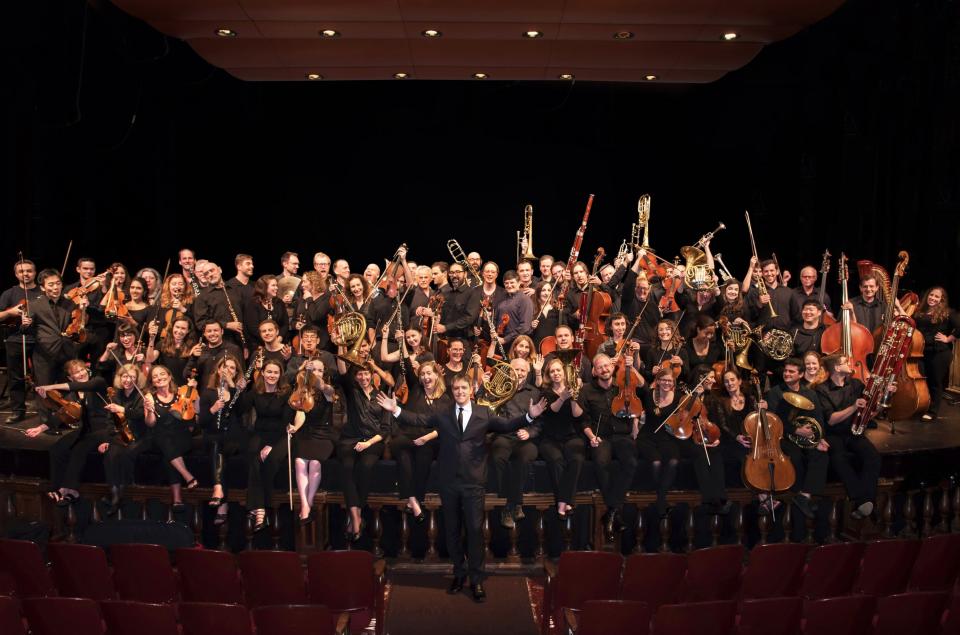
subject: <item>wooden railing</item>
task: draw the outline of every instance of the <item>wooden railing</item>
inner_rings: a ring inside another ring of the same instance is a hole
[[[751,491],[740,489],[727,492],[734,507],[725,521],[718,516],[703,516],[695,513],[701,497],[696,491],[673,491],[667,496],[673,512],[648,525],[651,514],[638,513],[630,528],[637,539],[632,552],[641,552],[649,542],[656,542],[660,551],[696,549],[696,536],[704,521],[709,528],[709,545],[736,541],[745,544],[769,542],[774,538],[790,541],[796,533],[802,533],[802,542],[815,543],[816,521],[798,514],[788,500],[779,508],[782,512],[775,522],[768,516],[747,515],[755,496]],[[918,490],[905,491],[901,480],[880,481],[876,520],[852,521],[849,517],[850,506],[841,485],[830,484],[819,503],[828,506],[826,541],[875,538],[914,537],[960,531],[960,488],[948,482]],[[493,530],[490,512],[498,509],[506,502],[496,495],[486,495],[484,533],[489,562],[499,569],[541,563],[548,553],[549,531],[558,531],[563,550],[571,549],[578,542],[594,549],[624,551],[621,534],[607,535],[601,519],[606,510],[600,493],[579,493],[576,498],[576,520],[558,521],[552,494],[532,493],[524,495],[524,509],[532,526],[535,543],[532,559],[522,559],[519,547],[521,528],[506,529],[507,553],[496,559],[491,549]],[[77,516],[73,507],[59,508],[40,491],[44,483],[36,479],[0,479],[0,500],[5,521],[15,517],[31,520],[44,520],[54,528],[55,539],[77,541]],[[415,561],[411,553],[412,518],[400,512],[395,563],[427,566],[441,564],[440,497],[430,493],[422,503],[426,514],[426,553]],[[306,526],[293,528],[298,550],[302,553],[330,547],[330,512],[344,503],[341,493],[319,492],[314,501],[318,521]],[[372,521],[368,529],[374,555],[383,557],[384,524],[382,520],[386,509],[402,512],[405,502],[394,495],[374,494],[367,499]],[[167,519],[180,521],[190,526],[199,544],[203,527],[203,510],[211,492],[200,488],[182,491],[190,513],[176,514],[167,507]],[[125,500],[141,503],[142,517],[147,518],[147,500],[166,500],[170,490],[161,486],[137,486],[126,489]],[[289,504],[285,494],[275,496],[271,510],[271,546],[277,550],[281,544],[281,509]],[[644,509],[656,502],[654,493],[632,492],[627,496],[627,505]],[[95,501],[109,494],[108,486],[100,484],[85,484],[81,489],[81,497]],[[227,500],[243,505],[245,490],[232,490]],[[247,548],[254,546],[251,521],[246,522]],[[226,548],[226,525],[219,527],[219,548]],[[101,520],[98,507],[93,504],[93,522]]]

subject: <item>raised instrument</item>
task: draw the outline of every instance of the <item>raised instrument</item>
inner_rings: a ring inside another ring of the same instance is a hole
[[[533,254],[533,207],[529,204],[525,206],[523,230],[517,232],[517,257],[516,262],[519,263],[522,261],[537,262],[538,258]]]
[[[123,291],[117,287],[116,280],[115,269],[110,269],[111,281],[107,292],[103,300],[104,310],[104,315],[107,319],[130,318],[129,311],[125,304],[125,295]]]
[[[502,336],[510,320],[509,315],[502,315],[500,325],[495,324],[491,300],[486,296],[481,302],[481,313],[487,324],[491,343],[484,346],[485,342],[481,339],[478,343],[481,358],[486,358],[489,345],[494,345],[498,354],[502,360],[507,360],[508,356],[498,336]]]
[[[294,410],[301,412],[310,412],[315,406],[315,401],[313,393],[309,386],[310,379],[310,373],[306,372],[302,372],[297,375],[296,387],[291,391],[287,404]],[[299,425],[295,423],[294,426],[297,430],[304,423],[305,417],[299,421]]]
[[[837,322],[836,318],[826,313],[825,303],[825,293],[826,279],[830,269],[830,259],[831,255],[829,250],[825,250],[822,261],[820,271],[820,286],[818,294],[818,300],[821,306],[823,313],[821,317],[821,321],[824,326],[829,326]]]
[[[507,362],[499,361],[493,365],[492,372],[489,379],[482,382],[484,394],[476,400],[479,405],[486,406],[495,412],[505,403],[513,397],[518,388],[518,381],[514,370]]]
[[[614,357],[615,369],[613,380],[618,389],[618,393],[613,399],[611,405],[611,411],[613,415],[622,418],[635,417],[639,418],[643,412],[642,402],[637,396],[635,391],[642,381],[642,377],[636,367],[626,365],[626,356],[633,354],[630,348],[630,339],[638,326],[641,322],[643,314],[649,302],[649,295],[647,300],[620,344]]]
[[[590,194],[588,200],[583,218],[580,226],[577,231],[567,262],[566,271],[572,274],[573,268],[578,260],[583,238],[586,230],[591,209],[594,198],[594,194]],[[564,307],[569,286],[569,280],[564,276],[557,298],[557,308],[560,312]]]
[[[897,316],[892,321],[878,349],[873,367],[865,383],[863,397],[866,401],[866,406],[858,411],[851,426],[851,430],[854,435],[862,435],[868,423],[882,412],[887,403],[889,388],[895,381],[907,357],[915,327],[913,319],[906,316]]]
[[[391,260],[385,261],[385,265],[381,274],[371,289],[369,295],[365,298],[365,302],[381,294],[386,292],[390,285],[396,283],[396,280],[403,271],[400,254],[401,250],[405,252],[408,250],[407,243],[402,243],[395,252]]]
[[[750,219],[749,212],[745,210],[745,216],[749,234],[753,258],[755,259],[758,267],[760,262],[757,251],[754,236]],[[753,271],[760,296],[769,295],[763,280],[757,271]],[[770,319],[778,317],[772,302],[772,297],[768,303]]]
[[[482,285],[482,279],[479,273],[467,260],[464,252],[457,240],[453,239],[448,239],[447,244],[448,250],[454,263],[461,265],[474,281],[474,286],[478,286]]]
[[[664,315],[679,312],[680,308],[676,300],[676,294],[681,288],[684,282],[684,278],[673,275],[666,275],[661,281],[665,292],[659,302],[659,309]],[[679,260],[675,260],[672,271],[675,272],[679,265]]]
[[[753,489],[762,492],[768,492],[772,496],[775,492],[789,491],[796,479],[795,468],[788,457],[783,454],[780,444],[783,434],[783,423],[777,415],[767,411],[759,405],[763,398],[760,388],[759,375],[752,373],[751,380],[756,390],[757,410],[744,417],[743,426],[745,434],[751,438],[751,450],[744,460],[742,471],[743,482]]]
[[[651,196],[644,193],[638,200],[638,222],[632,227],[631,238],[635,250],[642,250],[646,253],[641,259],[638,254],[641,268],[650,276],[656,276],[662,279],[666,277],[666,263],[654,253],[649,244],[649,227],[652,203]],[[643,240],[638,245],[639,229],[643,229]]]
[[[424,346],[432,350],[434,342],[435,330],[436,325],[440,322],[441,311],[445,302],[445,295],[439,292],[435,292],[428,300],[427,307],[433,312],[432,316],[425,316],[421,318],[421,332]]]
[[[196,273],[195,272],[195,266],[187,269],[189,280],[190,285],[193,291],[195,297],[200,295],[201,291],[201,288],[198,282]]]
[[[564,381],[571,394],[572,398],[576,399],[579,393],[580,385],[580,367],[582,350],[574,348],[572,349],[558,349],[554,351],[555,356],[561,361],[564,373]]]
[[[715,261],[719,267],[719,272],[723,282],[725,283],[730,280],[734,279],[733,275],[731,274],[729,270],[725,265],[722,259],[722,254],[718,253],[713,255]]]
[[[787,421],[792,425],[792,431],[787,433],[787,438],[800,448],[809,449],[816,447],[824,437],[824,432],[820,423],[812,416],[796,414],[800,411],[808,412],[815,410],[815,405],[808,399],[797,392],[783,392],[782,399],[791,406],[791,414]],[[812,438],[797,434],[796,429],[809,425],[813,433]]]
[[[265,359],[265,351],[263,345],[257,348],[253,359],[244,374],[244,382],[247,386],[253,377],[259,373],[263,366]],[[242,390],[238,387],[225,410],[224,415],[228,415],[232,410],[238,400]]]
[[[692,246],[681,247],[681,254],[686,260],[686,264],[684,276],[687,286],[697,291],[713,289],[717,287],[716,275],[710,266],[703,249],[707,242],[711,240],[716,233],[727,227],[721,221],[716,229],[704,235]]]
[[[86,308],[80,306],[80,301],[99,287],[104,274],[101,274],[92,278],[87,282],[72,289],[65,294],[67,298],[73,300],[76,305],[71,312],[71,320],[63,334],[76,342],[82,343],[86,341],[87,334],[85,329],[87,318]]]
[[[45,390],[45,397],[36,396],[58,420],[64,425],[70,428],[75,429],[79,428],[82,417],[82,404],[68,400],[57,390]]]
[[[348,348],[346,353],[338,354],[338,358],[357,368],[366,368],[366,356],[361,354],[360,349],[367,333],[366,319],[362,313],[354,312],[342,314],[336,321],[336,328],[339,334],[342,345]]]
[[[866,327],[852,320],[852,309],[842,309],[840,322],[825,329],[821,337],[821,351],[827,355],[839,353],[847,357],[853,370],[853,376],[865,383],[869,375],[866,359],[869,354],[874,352],[874,342],[872,334]],[[846,255],[842,253],[839,260],[838,272],[841,288],[841,307],[849,302],[848,291],[848,281],[849,275]]]
[[[580,323],[577,334],[577,338],[584,342],[583,349],[591,360],[599,348],[607,338],[606,325],[612,305],[611,296],[605,292],[596,290],[595,285],[589,283],[587,291],[581,295],[580,305]],[[591,277],[598,275],[600,265],[605,255],[605,251],[601,246],[597,251],[593,264]]]
[[[225,284],[221,282],[220,288],[222,289],[227,303],[227,306],[233,322],[239,322],[238,316],[234,308]],[[242,324],[240,330],[237,332],[243,346],[246,347],[246,342],[242,326]]]

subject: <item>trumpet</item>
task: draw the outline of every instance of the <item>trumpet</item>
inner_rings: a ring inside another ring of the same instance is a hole
[[[533,210],[532,205],[525,205],[523,230],[517,232],[517,257],[516,262],[527,261],[538,261],[532,250],[533,238]]]
[[[471,277],[475,282],[475,286],[482,286],[482,280],[479,274],[473,266],[467,261],[465,253],[456,239],[448,239],[447,244],[448,250],[454,263],[461,265],[465,271],[469,273]]]
[[[725,229],[725,225],[721,222],[716,229],[702,236],[694,245],[681,248],[681,255],[687,260],[684,275],[687,286],[695,290],[710,290],[717,286],[716,275],[708,265],[706,255],[702,249],[709,240],[719,231]]]

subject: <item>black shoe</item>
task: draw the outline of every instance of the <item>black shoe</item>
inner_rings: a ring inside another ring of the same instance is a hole
[[[500,521],[502,526],[508,529],[512,529],[516,528],[516,524],[514,518],[513,511],[506,507],[502,509],[500,516]]]
[[[515,522],[519,522],[525,518],[525,513],[524,513],[521,505],[517,505],[513,510],[512,515]]]
[[[111,497],[106,501],[107,503],[106,515],[109,517],[116,515],[120,507],[123,491],[122,487],[115,486],[111,488]]]
[[[446,593],[453,595],[454,594],[460,593],[463,589],[465,581],[465,578],[463,577],[454,576],[454,577]]]
[[[352,543],[358,542],[362,536],[364,532],[365,526],[365,519],[361,518],[360,526],[356,531],[348,534],[348,541]]]
[[[313,509],[311,509],[307,517],[299,517],[299,523],[301,527],[305,527],[314,522],[315,518],[315,513]]]
[[[478,603],[483,603],[486,599],[486,593],[481,582],[471,585],[471,589],[474,601]]]
[[[621,532],[625,529],[620,512],[616,509],[613,509],[608,512],[608,518],[606,526],[607,533],[612,535]]]
[[[725,501],[719,508],[718,513],[720,515],[727,516],[732,509],[733,504],[729,501]]]
[[[793,502],[799,511],[807,518],[815,518],[815,511],[810,498],[801,494],[794,497]]]
[[[419,515],[414,515],[414,521],[419,525],[424,524],[427,519],[425,511],[421,507],[421,511]]]
[[[4,420],[6,424],[15,424],[24,421],[26,417],[25,413],[14,413]]]
[[[251,515],[254,520],[254,524],[252,530],[253,533],[258,533],[269,527],[269,521],[267,517],[265,508],[252,511]]]

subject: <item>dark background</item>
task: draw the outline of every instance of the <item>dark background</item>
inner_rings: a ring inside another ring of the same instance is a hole
[[[238,250],[254,254],[258,274],[278,271],[281,252],[297,250],[305,268],[316,250],[349,259],[355,272],[375,258],[389,257],[403,240],[418,263],[448,258],[444,243],[451,237],[506,266],[511,261],[525,203],[534,204],[534,249],[566,259],[589,192],[597,195],[581,256],[588,261],[599,244],[614,252],[636,218],[637,197],[652,193],[651,244],[667,257],[724,221],[728,227],[713,243],[737,276],[742,274],[750,252],[742,210],[750,209],[762,257],[774,249],[785,268],[818,263],[825,248],[892,267],[898,249],[909,249],[912,264],[903,285],[919,290],[934,283],[957,289],[960,74],[960,14],[956,0],[851,0],[835,14],[788,40],[769,46],[749,65],[710,85],[465,82],[244,83],[205,63],[186,46],[102,3],[62,0],[18,3],[2,37],[2,201],[4,216],[0,261],[14,262],[18,248],[42,265],[60,267],[68,239],[74,239],[73,256],[92,254],[101,268],[113,260],[161,269],[179,246],[191,246],[232,273],[232,257]]]

